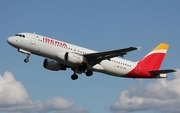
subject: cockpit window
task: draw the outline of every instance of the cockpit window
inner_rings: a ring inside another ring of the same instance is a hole
[[[20,34],[16,34],[15,36],[24,37],[25,39],[25,35]]]

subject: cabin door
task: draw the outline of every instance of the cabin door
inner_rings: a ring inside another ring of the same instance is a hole
[[[32,45],[36,45],[36,36],[37,35],[33,34],[31,36],[31,43]]]

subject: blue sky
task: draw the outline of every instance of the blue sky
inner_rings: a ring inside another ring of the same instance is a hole
[[[27,98],[33,102],[39,101],[43,103],[52,98],[57,97],[67,100],[73,100],[74,103],[67,107],[67,111],[63,111],[62,109],[52,109],[46,112],[71,113],[75,109],[81,110],[75,112],[92,113],[118,113],[131,111],[134,113],[141,113],[145,111],[151,113],[155,111],[160,112],[161,109],[151,107],[142,109],[138,106],[136,110],[130,107],[124,110],[113,108],[113,105],[124,91],[131,91],[133,85],[137,90],[140,84],[141,87],[145,88],[150,84],[159,82],[155,79],[145,80],[140,80],[114,77],[99,73],[94,73],[94,75],[90,77],[86,77],[83,73],[76,82],[69,79],[73,72],[71,70],[55,72],[47,70],[43,68],[43,62],[44,58],[39,56],[31,55],[29,63],[25,64],[23,61],[26,56],[25,54],[18,53],[16,49],[7,44],[6,40],[8,37],[20,32],[35,32],[38,34],[81,46],[95,50],[100,51],[112,50],[132,46],[142,46],[141,50],[129,53],[124,57],[129,60],[138,61],[160,43],[163,42],[170,44],[170,47],[165,59],[161,67],[163,69],[175,69],[180,68],[179,61],[180,56],[179,51],[180,46],[179,42],[180,32],[180,13],[179,0],[153,0],[149,1],[141,0],[116,0],[112,1],[104,0],[78,0],[76,1],[72,0],[60,1],[62,0],[44,1],[41,0],[37,1],[33,0],[29,1],[18,0],[14,1],[8,0],[2,0],[0,3],[0,35],[1,39],[0,43],[1,47],[0,70],[0,75],[12,75],[3,72],[7,71],[12,73],[16,82],[19,81],[24,88]],[[7,110],[2,110],[3,106],[0,105],[0,112],[10,112]],[[174,74],[170,74],[168,80],[173,79]],[[0,98],[6,94],[0,91]]]

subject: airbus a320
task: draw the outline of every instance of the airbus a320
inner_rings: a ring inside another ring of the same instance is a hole
[[[61,41],[44,36],[33,33],[19,33],[14,36],[8,37],[7,41],[10,45],[18,49],[18,51],[27,55],[27,57],[23,61],[27,63],[31,54],[39,55],[46,58],[43,63],[44,68],[54,71],[65,70],[70,67],[73,71],[71,78],[73,80],[79,79],[77,74],[85,73],[87,77],[93,75],[93,72],[99,72],[110,75],[118,77],[139,78],[167,78],[167,73],[174,72],[176,71],[172,69],[160,70],[159,69],[167,51],[169,46],[168,44],[162,43],[156,47],[142,59],[136,62],[129,61],[121,57],[130,52],[141,48],[137,47],[131,47],[114,50],[109,51],[99,52],[82,47]]]

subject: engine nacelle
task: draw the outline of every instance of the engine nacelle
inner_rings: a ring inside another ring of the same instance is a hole
[[[57,57],[69,63],[74,64],[78,64],[76,65],[81,64],[82,64],[84,60],[83,56],[73,53],[69,52],[64,53],[66,52],[59,52],[57,55]]]
[[[62,70],[66,70],[66,66],[65,66],[54,60],[49,59],[45,59],[43,64],[44,68],[48,69],[49,70],[57,71]]]
[[[167,74],[159,74],[159,75],[154,78],[167,78]]]

